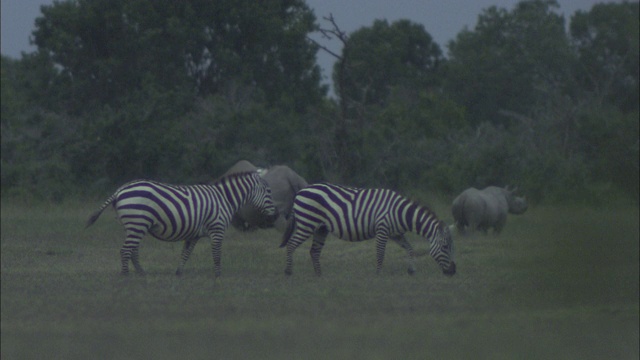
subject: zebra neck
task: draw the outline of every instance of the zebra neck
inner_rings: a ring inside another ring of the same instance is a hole
[[[219,185],[219,189],[222,196],[226,199],[228,204],[230,208],[234,213],[238,211],[247,201],[250,188],[253,184],[246,184],[241,182],[236,180],[237,181],[226,181],[220,184]]]
[[[430,210],[427,208],[414,203],[413,203],[408,206],[404,216],[408,229],[416,233],[421,236],[429,236],[431,229],[431,220],[433,216]]]

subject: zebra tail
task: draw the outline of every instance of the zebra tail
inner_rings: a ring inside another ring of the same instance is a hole
[[[110,197],[109,197],[101,207],[91,215],[86,224],[85,229],[92,225],[100,216],[106,207],[114,201],[117,193],[115,193]]]
[[[292,234],[295,227],[295,216],[292,212],[287,220],[286,228],[283,237],[282,243],[280,244],[280,248],[282,248],[286,246],[290,237]]]

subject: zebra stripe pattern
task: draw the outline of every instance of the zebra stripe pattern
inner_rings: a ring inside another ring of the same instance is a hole
[[[360,189],[323,183],[312,185],[298,192],[294,200],[293,215],[280,247],[287,247],[287,253],[285,274],[292,275],[292,256],[296,248],[315,233],[310,253],[316,275],[321,275],[319,258],[328,232],[341,239],[349,241],[361,241],[376,238],[377,269],[379,273],[383,263],[386,245],[390,238],[406,250],[409,258],[409,274],[415,273],[415,255],[413,249],[404,236],[409,231],[425,237],[430,243],[430,254],[438,264],[445,275],[455,275],[456,267],[453,257],[453,243],[448,226],[437,218],[431,210],[407,199],[393,191],[385,189]]]
[[[160,240],[174,242],[184,240],[184,245],[180,261],[176,274],[181,276],[185,264],[197,242],[202,237],[207,236],[211,239],[215,276],[219,277],[221,270],[220,258],[222,240],[232,217],[242,205],[249,204],[258,209],[266,216],[275,220],[277,213],[273,203],[269,186],[255,171],[225,176],[212,185],[172,185],[146,180],[139,180],[128,183],[119,188],[88,220],[87,227],[93,224],[108,205],[112,203],[119,220],[125,228],[126,238],[120,251],[122,264],[121,273],[128,274],[130,259],[138,273],[144,273],[139,261],[138,250],[141,239],[148,233]]]

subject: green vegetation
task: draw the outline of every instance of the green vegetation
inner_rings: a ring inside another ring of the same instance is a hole
[[[311,182],[323,180],[359,186],[384,186],[407,192],[417,188],[452,195],[470,186],[517,185],[533,202],[605,204],[612,197],[629,199],[638,204],[639,190],[639,9],[637,1],[599,4],[564,19],[555,0],[524,0],[510,10],[494,6],[481,11],[474,28],[462,29],[449,44],[436,44],[423,23],[372,19],[371,24],[346,35],[328,14],[315,14],[302,0],[183,2],[138,0],[90,1],[66,0],[43,6],[32,36],[36,51],[15,59],[2,57],[1,143],[2,197],[60,202],[79,196],[105,195],[124,182],[140,177],[180,183],[205,181],[218,176],[239,159],[247,159],[260,166],[287,164]],[[309,36],[318,30],[343,44],[332,75],[336,96],[328,96],[315,60],[318,51],[328,50],[327,43],[315,43]]]
[[[429,255],[418,258],[418,273],[408,277],[402,249],[390,243],[382,275],[375,276],[375,245],[371,242],[353,244],[330,238],[322,254],[323,278],[314,277],[306,243],[296,253],[293,277],[284,277],[284,251],[278,248],[279,234],[273,230],[244,233],[229,230],[223,246],[222,278],[213,280],[209,240],[201,240],[181,278],[173,276],[182,244],[164,243],[148,237],[142,241],[141,261],[148,275],[120,277],[119,249],[123,241],[122,230],[109,209],[97,223],[85,230],[83,223],[99,202],[33,206],[3,200],[1,211],[1,313],[1,358],[101,359],[250,358],[269,359],[297,358],[320,359],[460,358],[497,359],[637,359],[639,355],[639,212],[637,206],[590,208],[570,206],[533,206],[525,215],[510,218],[503,234],[497,237],[456,238],[458,273],[450,278],[443,276]],[[448,203],[436,201],[432,207],[449,223]],[[411,236],[410,240],[419,251],[427,250],[426,242]]]

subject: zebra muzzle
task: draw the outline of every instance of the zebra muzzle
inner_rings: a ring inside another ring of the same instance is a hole
[[[456,271],[456,266],[455,262],[451,262],[449,267],[445,269],[443,269],[443,274],[447,276],[451,276],[455,275]]]

